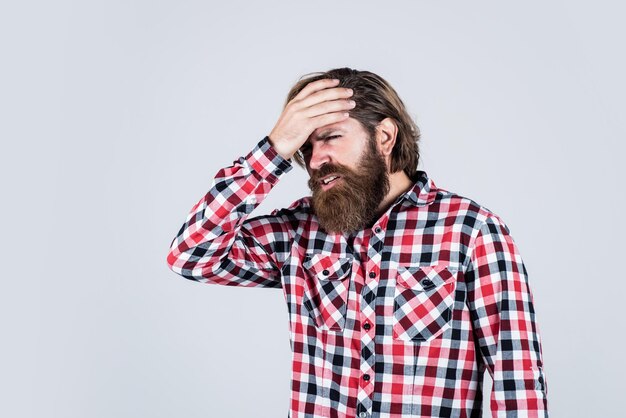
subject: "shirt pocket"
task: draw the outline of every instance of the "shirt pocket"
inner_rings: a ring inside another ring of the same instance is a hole
[[[429,266],[399,266],[396,278],[396,284],[394,298],[393,336],[397,339],[413,342],[426,342],[432,340],[451,327],[451,320],[454,303],[458,268],[445,264],[438,264]]]
[[[335,255],[313,254],[307,254],[303,263],[305,274],[304,299],[303,303],[318,329],[328,331],[342,331],[345,325],[347,304],[353,258],[349,256],[343,257]]]

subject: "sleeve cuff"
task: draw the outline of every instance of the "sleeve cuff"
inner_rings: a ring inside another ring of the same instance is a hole
[[[248,162],[254,171],[258,173],[263,178],[269,179],[271,177],[276,179],[284,173],[289,172],[293,167],[291,159],[286,159],[275,150],[269,141],[269,137],[266,136],[258,142],[252,150],[245,158]]]

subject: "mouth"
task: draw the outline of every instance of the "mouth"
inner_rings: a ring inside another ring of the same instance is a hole
[[[330,175],[320,180],[319,182],[323,190],[326,190],[334,186],[336,183],[341,177],[337,175]]]

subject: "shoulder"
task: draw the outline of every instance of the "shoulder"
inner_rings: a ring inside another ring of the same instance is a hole
[[[451,215],[459,216],[465,219],[464,223],[473,229],[478,230],[486,224],[494,224],[500,226],[508,231],[506,224],[500,216],[484,204],[464,195],[443,188],[437,187],[437,194],[435,201],[447,209]]]

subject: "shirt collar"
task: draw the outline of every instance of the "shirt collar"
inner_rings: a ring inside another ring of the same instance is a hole
[[[414,182],[413,186],[400,198],[403,200],[407,200],[418,206],[424,206],[433,202],[437,194],[437,188],[433,180],[427,175],[426,171],[420,170],[417,169],[412,179]]]

